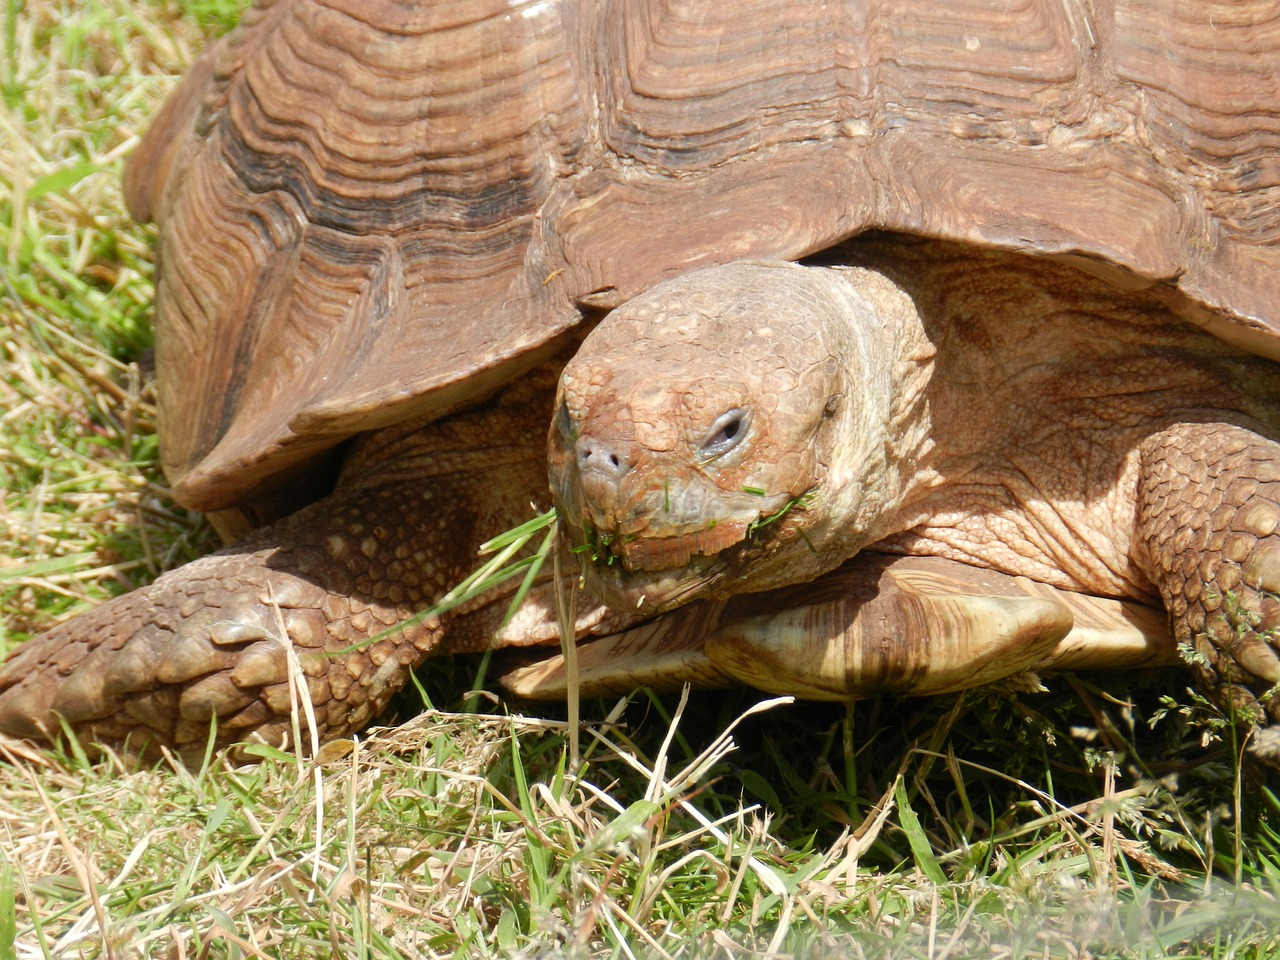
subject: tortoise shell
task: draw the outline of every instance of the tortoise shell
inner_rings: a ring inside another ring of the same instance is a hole
[[[1245,348],[1280,359],[1280,246],[1280,4],[1272,0],[1195,3],[1140,0],[892,0],[743,0],[461,0],[421,3],[368,0],[263,0],[201,57],[133,156],[125,183],[133,211],[159,223],[157,355],[165,466],[180,501],[206,511],[252,502],[354,432],[464,408],[532,366],[593,308],[608,308],[679,272],[745,257],[801,258],[867,229],[894,230],[1072,259],[1127,285],[1154,285],[1184,317]]]

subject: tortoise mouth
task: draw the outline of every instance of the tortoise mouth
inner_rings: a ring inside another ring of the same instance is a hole
[[[588,521],[583,524],[583,544],[570,549],[579,556],[584,573],[596,594],[612,608],[659,613],[703,596],[714,596],[718,583],[738,583],[741,573],[758,560],[773,553],[792,533],[805,537],[794,517],[810,504],[813,491],[789,500],[773,514],[761,515],[752,520],[713,521],[697,530],[667,535],[620,534],[603,532]]]
[[[593,564],[608,566],[617,563],[630,572],[652,572],[686,567],[696,557],[713,556],[744,540],[752,525],[745,521],[710,523],[706,528],[686,533],[662,536],[605,534],[588,523],[586,533],[586,543],[580,547],[574,548],[574,552],[584,553]]]
[[[592,564],[584,568],[583,575],[589,591],[611,608],[647,616],[663,613],[693,600],[703,598],[712,586],[728,577],[731,567],[722,555],[694,557],[684,566],[648,571],[630,571],[617,564],[612,567]]]

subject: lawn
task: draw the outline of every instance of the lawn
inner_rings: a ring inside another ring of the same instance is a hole
[[[1041,678],[930,700],[871,700],[850,707],[782,702],[744,691],[583,703],[580,762],[572,766],[565,710],[511,705],[490,692],[471,697],[476,664],[462,660],[427,665],[423,681],[435,710],[406,698],[386,726],[313,760],[279,754],[245,767],[213,755],[198,770],[167,761],[141,769],[116,757],[0,745],[0,957],[487,957],[1270,957],[1280,950],[1280,809],[1266,783],[1236,755],[1180,672]],[[153,236],[122,209],[120,163],[197,49],[235,20],[235,3],[8,0],[0,56],[0,488],[0,650],[214,547],[203,521],[173,505],[155,465],[155,413],[148,381]]]

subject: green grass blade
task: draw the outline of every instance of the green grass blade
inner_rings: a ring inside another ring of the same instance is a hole
[[[7,859],[0,858],[0,957],[16,957],[17,921],[16,903],[18,899],[16,879],[12,865]]]
[[[911,806],[907,794],[904,780],[900,777],[895,784],[894,795],[898,811],[899,823],[907,837],[916,865],[929,880],[941,886],[947,882],[946,876],[934,855],[931,844],[921,825],[920,820]]]

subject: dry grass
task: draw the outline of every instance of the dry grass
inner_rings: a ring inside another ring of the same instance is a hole
[[[1194,700],[1186,696],[1152,729],[1164,693],[1184,690],[1182,676],[1109,678],[1106,693],[1082,680],[1057,682],[1049,695],[990,690],[931,701],[878,701],[850,707],[777,704],[746,692],[584,705],[583,764],[570,770],[564,721],[429,712],[310,762],[278,754],[245,768],[214,757],[198,771],[167,763],[139,770],[117,759],[9,747],[0,772],[0,957],[751,957],[1269,957],[1280,945],[1274,796],[1258,783],[1236,784],[1237,767],[1221,745],[1202,747]],[[155,468],[154,410],[137,361],[149,343],[150,237],[121,210],[118,162],[197,47],[228,13],[215,2],[182,6],[108,0],[9,3],[2,33],[0,139],[0,317],[0,537],[0,649],[103,598],[131,588],[210,545],[199,520],[173,508]],[[434,664],[428,683],[436,703],[458,703],[468,690],[467,664]]]
[[[954,757],[907,751],[858,820],[825,836],[844,817],[812,817],[820,837],[807,839],[787,809],[743,802],[723,735],[692,756],[678,739],[706,717],[638,722],[623,705],[614,716],[588,726],[585,764],[577,776],[565,769],[565,730],[555,721],[427,713],[314,764],[280,756],[240,769],[217,762],[194,772],[175,764],[138,772],[115,760],[90,764],[74,757],[12,757],[0,808],[6,836],[0,878],[0,932],[21,956],[431,957],[554,956],[672,957],[809,956],[931,957],[1268,956],[1275,945],[1275,876],[1261,877],[1261,888],[1188,877],[1134,836],[1132,825],[1168,806],[1155,786],[1115,790],[1068,810],[1030,784],[1016,784],[1028,809],[1006,811],[998,837],[943,847],[932,806],[950,801],[925,770],[932,758],[965,769]],[[800,786],[777,783],[793,803],[841,804],[846,800],[827,769]],[[785,704],[765,703],[743,722],[775,736]]]

